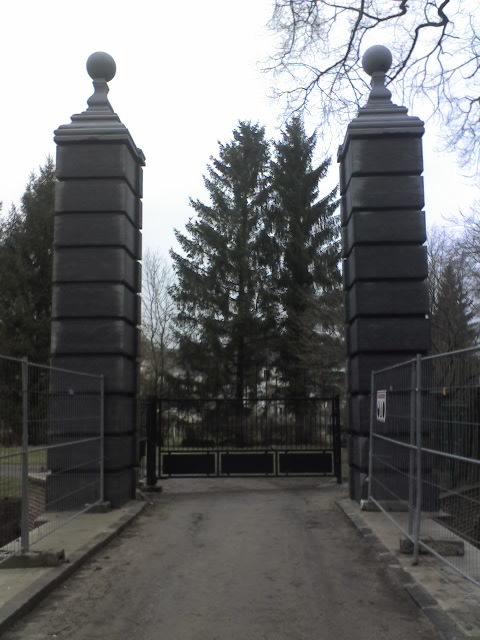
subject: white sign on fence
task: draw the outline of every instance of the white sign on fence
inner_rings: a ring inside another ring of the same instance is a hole
[[[376,413],[377,421],[385,423],[386,417],[386,390],[378,390],[377,392]]]

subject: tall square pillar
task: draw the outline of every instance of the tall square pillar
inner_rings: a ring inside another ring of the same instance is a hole
[[[71,123],[59,127],[55,132],[57,151],[56,165],[58,182],[56,187],[53,271],[52,332],[51,350],[52,366],[104,375],[105,396],[104,401],[104,498],[117,507],[135,496],[137,455],[137,426],[136,397],[138,385],[138,361],[141,277],[142,171],[145,161],[142,151],[137,148],[128,130],[121,122],[109,103],[107,83],[115,76],[115,63],[109,54],[95,53],[87,61],[87,70],[93,81],[94,92],[88,101],[88,110],[71,117]],[[64,462],[61,447],[50,452],[49,467],[54,472],[61,470]],[[73,437],[67,423],[54,436],[59,443]],[[52,492],[58,493],[59,489],[51,486]],[[66,479],[58,476],[60,485]]]
[[[363,59],[364,69],[372,78],[372,88],[368,101],[348,127],[343,145],[339,149],[342,234],[346,332],[350,486],[350,497],[357,500],[366,498],[368,470],[371,372],[425,353],[430,349],[430,330],[427,276],[426,232],[425,228],[422,143],[424,124],[420,119],[407,115],[407,108],[392,104],[390,91],[385,87],[385,75],[391,64],[391,54],[384,46],[369,48]]]

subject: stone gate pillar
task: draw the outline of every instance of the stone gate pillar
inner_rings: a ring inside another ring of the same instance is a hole
[[[83,113],[72,116],[71,123],[60,126],[55,132],[57,178],[55,212],[52,318],[52,366],[105,375],[105,443],[104,454],[105,476],[105,499],[117,507],[135,496],[137,454],[136,421],[137,365],[139,309],[142,209],[142,168],[145,163],[144,154],[136,146],[128,130],[121,122],[109,103],[107,83],[115,76],[116,68],[113,58],[105,53],[94,53],[87,60],[87,70],[93,81],[94,93],[87,101],[88,107]],[[69,454],[60,448],[51,452],[49,467],[55,469],[55,457]],[[59,483],[65,483],[65,478],[59,477]]]
[[[367,103],[348,126],[344,142],[339,150],[344,282],[346,314],[347,386],[349,438],[350,498],[357,500],[366,498],[369,448],[370,372],[413,357],[418,353],[425,354],[430,347],[430,330],[427,277],[426,233],[425,229],[422,144],[424,124],[420,119],[407,115],[407,108],[392,104],[390,91],[385,87],[385,76],[391,65],[392,58],[389,49],[380,45],[369,48],[363,58],[364,71],[371,76],[371,92]]]

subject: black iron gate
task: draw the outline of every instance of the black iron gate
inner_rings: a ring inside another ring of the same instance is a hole
[[[240,401],[222,398],[195,399],[173,398],[161,399],[149,397],[145,402],[147,446],[147,484],[154,484],[158,478],[180,477],[285,476],[333,476],[341,483],[341,449],[339,397],[274,398],[252,398]]]

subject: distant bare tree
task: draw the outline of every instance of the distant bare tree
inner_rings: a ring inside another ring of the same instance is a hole
[[[142,324],[143,380],[146,393],[161,395],[165,388],[166,378],[167,373],[172,369],[176,340],[173,325],[175,310],[175,304],[169,292],[175,281],[175,276],[166,258],[159,253],[148,249],[143,258]]]
[[[464,262],[468,267],[471,286],[475,294],[477,305],[477,314],[480,314],[480,203],[478,200],[473,206],[470,214],[460,214],[456,221],[457,227],[461,229],[460,236],[460,245]]]
[[[477,297],[475,290],[475,264],[469,260],[464,247],[465,235],[454,237],[443,228],[435,228],[430,231],[428,245],[430,312],[432,324],[432,350],[435,354],[469,347],[474,345],[478,339]]]
[[[431,113],[441,118],[445,128],[448,143],[455,147],[465,164],[478,161],[480,148],[480,11],[478,0],[367,0],[276,0],[270,27],[279,35],[279,45],[265,69],[275,71],[277,80],[286,79],[286,85],[280,85],[279,93],[287,96],[289,113],[306,108],[321,111],[325,125],[336,121],[344,125],[354,114],[366,95],[366,78],[361,68],[361,57],[368,46],[384,42],[392,51],[394,60],[387,82],[395,82],[395,93],[409,105],[415,96],[424,97],[431,107]]]
[[[430,316],[434,313],[437,307],[440,286],[443,272],[454,252],[452,245],[451,235],[447,233],[446,229],[442,227],[432,227],[429,231],[427,244],[428,266],[428,278],[430,311]]]

